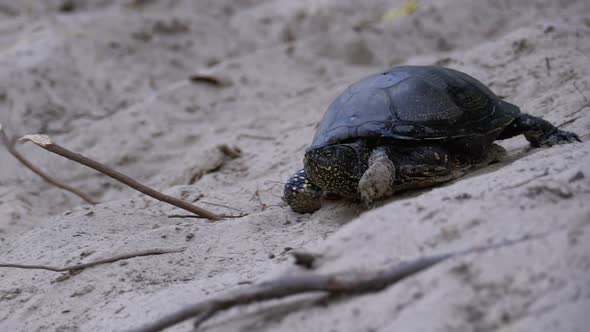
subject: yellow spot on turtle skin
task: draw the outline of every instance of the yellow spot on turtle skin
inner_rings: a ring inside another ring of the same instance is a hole
[[[448,162],[448,156],[446,153],[444,156],[444,161],[447,162]]]
[[[292,187],[293,192],[294,191],[297,191],[297,188],[296,187]]]
[[[446,170],[446,168],[441,166],[438,166],[434,167],[434,170],[437,171],[442,171]]]
[[[436,152],[434,152],[434,156],[437,161],[440,160],[440,155]]]

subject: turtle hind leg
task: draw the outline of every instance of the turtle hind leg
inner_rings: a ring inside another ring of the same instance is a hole
[[[498,162],[502,161],[507,154],[506,150],[502,146],[495,144],[491,144],[487,149],[480,157],[476,158],[467,158],[466,161],[462,160],[460,168],[464,172],[479,169]]]
[[[440,146],[432,145],[425,145],[423,146],[418,146],[399,152],[398,160],[396,161],[399,171],[394,185],[395,191],[401,191],[427,188],[456,179],[464,175],[467,168],[463,166],[470,164],[470,161],[461,161],[460,154],[452,153],[447,149]]]
[[[432,187],[459,178],[468,172],[502,160],[506,153],[505,149],[498,145],[493,144],[478,154],[453,152],[441,146],[431,145],[414,146],[405,148],[397,147],[377,147],[373,151],[369,160],[369,167],[359,182],[358,188],[362,201],[367,205],[378,199],[387,197],[395,192]]]
[[[574,133],[560,130],[547,121],[541,118],[522,113],[505,128],[498,138],[499,139],[507,139],[518,135],[523,134],[533,147],[550,146],[558,144],[563,144],[576,142],[581,142],[580,138]]]
[[[311,213],[321,208],[321,202],[322,190],[306,178],[305,171],[302,169],[289,178],[284,188],[284,193],[283,200],[291,207],[293,211],[300,213]]]
[[[458,178],[464,174],[464,169],[456,156],[450,154],[448,150],[442,147],[426,145],[419,145],[410,147],[392,146],[381,146],[374,149],[369,160],[369,167],[359,182],[358,189],[361,199],[367,206],[376,200],[390,196],[395,192],[429,187]],[[472,164],[471,160],[467,163]]]

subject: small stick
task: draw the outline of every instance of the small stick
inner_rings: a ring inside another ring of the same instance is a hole
[[[184,252],[187,248],[176,248],[172,249],[156,249],[144,250],[126,254],[119,255],[86,263],[63,267],[57,267],[41,265],[11,264],[13,263],[0,263],[0,268],[7,267],[5,268],[35,269],[46,270],[56,272],[61,272],[78,270],[94,266],[115,262],[121,260],[137,257],[145,256],[158,255],[172,253],[177,253]]]
[[[242,133],[237,136],[240,138],[246,138],[262,140],[275,140],[275,138],[271,136],[267,136],[251,134]]]
[[[532,238],[537,238],[542,235],[527,236],[514,240],[506,240],[490,246],[476,247],[451,253],[423,257],[418,259],[375,271],[366,271],[359,273],[338,273],[323,275],[315,274],[289,275],[224,294],[187,306],[178,311],[163,317],[152,323],[131,331],[132,332],[157,332],[191,318],[196,318],[194,324],[195,329],[218,312],[242,305],[290,296],[298,294],[313,292],[324,292],[330,294],[354,294],[366,292],[378,291],[450,258],[473,253],[479,253],[502,247],[508,246],[523,242]]]
[[[574,81],[573,84],[574,87],[577,91],[583,98],[584,102],[588,103],[589,102],[590,102],[589,98],[583,93],[582,92],[577,86],[576,83],[576,81]]]
[[[47,182],[52,185],[59,188],[72,193],[76,195],[89,204],[95,205],[98,203],[93,198],[86,194],[78,190],[51,177],[45,173],[40,169],[34,165],[28,160],[19,152],[15,149],[14,142],[10,140],[3,129],[2,125],[0,123],[0,138],[5,146],[8,152],[22,164],[40,177]]]
[[[229,206],[217,203],[207,202],[208,201],[199,200],[200,203],[211,205],[219,207],[221,207],[225,208],[239,212],[241,212],[240,210]]]
[[[541,174],[538,174],[528,179],[522,181],[515,184],[509,185],[502,188],[501,187],[502,190],[513,189],[526,185],[535,180],[548,175],[549,173],[548,169],[544,169],[546,170]]]
[[[93,169],[127,185],[128,186],[149,196],[156,199],[170,204],[210,220],[215,221],[222,219],[219,215],[213,213],[171,196],[164,194],[144,185],[125,175],[108,167],[105,165],[53,143],[50,137],[46,135],[33,134],[35,135],[26,135],[20,138],[22,140],[28,140],[49,151]]]
[[[558,125],[557,128],[562,128],[569,124],[570,124],[578,120],[581,117],[575,117],[573,118],[572,118]]]
[[[203,83],[218,87],[226,87],[231,85],[231,81],[229,79],[218,76],[205,72],[199,72],[201,73],[196,73],[190,76],[189,79],[192,83]]]
[[[577,91],[582,97],[584,102],[584,104],[574,111],[566,115],[565,117],[571,117],[580,112],[586,108],[590,106],[590,100],[577,86],[575,81],[573,84],[574,87]],[[556,127],[560,128],[568,124],[577,120],[579,118],[574,118],[569,120],[568,120],[561,124]]]

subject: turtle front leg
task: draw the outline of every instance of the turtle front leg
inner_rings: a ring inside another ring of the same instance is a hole
[[[368,207],[373,201],[393,195],[393,186],[395,178],[395,167],[393,163],[389,158],[384,147],[377,147],[372,152],[369,158],[368,168],[364,173],[359,182],[358,186],[358,190],[361,199]]]
[[[524,113],[521,114],[511,123],[508,126],[500,135],[499,139],[504,139],[523,134],[533,147],[548,146],[552,146],[558,144],[563,144],[576,142],[581,142],[580,138],[574,133],[560,130],[544,119]]]
[[[289,178],[284,188],[284,193],[283,200],[291,207],[293,211],[300,213],[312,213],[321,208],[321,202],[322,190],[306,178],[305,171],[302,169]]]

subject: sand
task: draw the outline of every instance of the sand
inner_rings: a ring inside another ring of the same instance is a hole
[[[189,303],[287,273],[302,273],[289,253],[294,249],[318,253],[317,273],[372,269],[423,256],[528,236],[539,236],[514,246],[452,259],[380,292],[326,301],[314,294],[238,308],[217,316],[201,328],[207,331],[587,331],[590,324],[590,144],[590,8],[585,1],[419,1],[415,13],[369,26],[362,25],[403,1],[259,1],[70,1],[1,1],[0,6],[0,122],[11,136],[45,132],[63,146],[92,157],[166,193],[219,213],[245,216],[215,222],[167,217],[186,212],[142,195],[106,177],[29,144],[18,144],[17,149],[49,174],[92,195],[102,203],[92,207],[71,194],[48,185],[0,148],[0,262],[63,266],[145,249],[187,247],[183,253],[135,258],[90,268],[70,277],[47,271],[0,268],[0,331],[120,331],[141,326]],[[439,187],[395,196],[367,210],[354,203],[332,200],[316,213],[299,215],[281,203],[282,183],[302,166],[303,154],[328,103],[349,84],[362,77],[401,64],[438,64],[466,71],[524,110],[580,135],[584,143],[530,150],[523,136],[500,142],[509,155],[501,162]],[[196,73],[211,73],[229,84],[222,87],[187,81]],[[239,147],[243,155],[232,160],[217,149],[220,144]],[[190,331],[187,322],[169,330]]]

